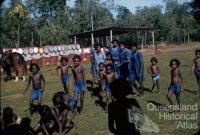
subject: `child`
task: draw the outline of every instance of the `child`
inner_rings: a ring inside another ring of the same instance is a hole
[[[30,113],[32,114],[34,110],[34,104],[33,106],[34,100],[38,100],[38,105],[39,107],[42,103],[42,97],[43,93],[45,90],[45,80],[42,74],[39,72],[40,70],[39,66],[36,64],[34,63],[30,65],[30,73],[28,83],[26,88],[24,92],[24,96],[26,92],[30,86],[30,85],[32,81],[32,89],[31,93],[30,106]]]
[[[106,53],[106,58],[104,62],[106,64],[104,65],[111,64],[112,66],[113,62],[112,54],[109,52]]]
[[[125,44],[124,42],[120,42],[119,45],[119,49],[120,47],[119,52],[119,61],[118,66],[120,74],[120,75],[119,77],[124,79],[128,79],[129,73],[129,56],[130,56],[127,48],[125,48]]]
[[[81,59],[79,55],[75,55],[73,58],[74,66],[72,69],[72,71],[74,78],[74,96],[78,102],[78,97],[80,93],[80,109],[81,111],[83,107],[84,93],[86,85],[85,74],[85,68],[81,65],[80,64]]]
[[[111,98],[111,90],[110,85],[116,78],[115,74],[112,70],[112,64],[109,64],[105,66],[106,72],[104,75],[105,77],[105,88],[104,89],[106,93],[106,112],[108,109],[109,101]]]
[[[198,94],[200,97],[200,49],[197,49],[195,52],[196,58],[193,59],[192,70],[193,71],[194,71],[196,78],[198,86]]]
[[[111,46],[108,50],[111,54],[113,58],[114,64],[113,62],[114,69],[114,73],[115,71],[116,76],[119,76],[119,71],[117,67],[118,61],[119,59],[118,55],[119,57],[119,47],[118,43],[119,41],[115,39],[112,41],[112,48]]]
[[[96,44],[95,47],[96,52],[94,53],[95,67],[97,78],[98,81],[99,79],[99,75],[98,77],[99,72],[98,74],[99,66],[98,68],[99,63],[104,62],[106,58],[106,56],[104,52],[102,51],[101,50],[102,45],[100,44]]]
[[[59,134],[60,135],[62,134],[62,126],[59,120],[57,112],[52,108],[50,108],[50,107],[46,105],[42,105],[38,110],[39,116],[40,114],[40,119],[38,123],[36,125],[34,129],[36,132],[37,133],[43,132],[42,133],[42,134],[49,135],[51,135],[57,130]]]
[[[10,107],[5,107],[3,110],[2,123],[2,125],[1,129],[4,130],[5,129],[10,125],[14,123],[17,123],[17,120],[20,118],[12,111],[14,110]]]
[[[32,127],[31,126],[31,119],[27,117],[26,117],[22,119],[20,125],[20,134],[23,135],[36,135],[36,133]]]
[[[99,85],[100,89],[100,95],[102,98],[103,91],[105,87],[105,80],[104,76],[105,72],[105,65],[102,61],[100,64],[99,62],[99,81],[100,87]]]
[[[177,59],[172,59],[169,64],[169,65],[171,68],[170,74],[171,76],[171,81],[170,85],[168,89],[167,98],[172,106],[173,104],[173,103],[171,99],[172,95],[175,94],[177,102],[180,108],[180,94],[183,87],[183,83],[182,74],[179,67],[180,67],[180,61]]]
[[[129,79],[130,83],[138,90],[139,94],[139,96],[143,95],[143,82],[145,78],[144,75],[144,69],[143,56],[141,52],[137,51],[137,44],[135,43],[134,42],[131,46],[131,52],[132,50],[130,61],[130,70],[129,68],[131,75],[130,73]],[[137,86],[135,81],[139,81],[138,82],[140,86],[140,90]]]
[[[56,71],[58,75],[58,70],[60,67],[61,71],[61,78],[65,93],[68,94],[69,94],[69,79],[68,70],[70,67],[68,64],[68,59],[66,57],[62,57],[60,61],[61,64],[56,68]]]
[[[91,48],[91,59],[90,68],[91,82],[92,82],[91,86],[93,87],[95,82],[95,77],[96,73],[95,66],[95,56],[94,58],[95,54],[95,49]]]
[[[148,70],[148,73],[151,74],[153,82],[152,91],[152,93],[156,85],[157,87],[157,91],[159,94],[159,88],[160,90],[159,83],[160,76],[159,75],[160,71],[159,67],[157,63],[158,63],[157,58],[153,57],[152,57],[150,61],[151,61],[151,65]]]

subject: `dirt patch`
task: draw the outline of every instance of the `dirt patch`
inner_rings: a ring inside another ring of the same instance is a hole
[[[10,100],[13,99],[11,100],[19,98],[24,97],[24,95],[20,93],[16,94],[15,94],[7,96],[0,97],[1,100]]]
[[[165,48],[161,49],[159,54],[157,55],[162,55],[174,53],[179,52],[185,52],[194,50],[200,47],[198,46],[194,45],[196,46],[186,47],[179,47],[169,48]],[[144,51],[141,51],[145,57],[146,56],[155,55],[155,50],[150,50],[152,51],[148,50],[150,51],[146,50],[142,50]]]

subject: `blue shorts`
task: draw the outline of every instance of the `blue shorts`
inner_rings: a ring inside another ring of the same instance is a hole
[[[171,93],[177,94],[181,92],[181,84],[170,84],[170,87],[169,85],[168,91],[173,92]]]
[[[77,100],[73,97],[71,97],[68,102],[69,106],[74,109],[76,108],[77,104]]]
[[[200,69],[199,68],[195,68],[195,73],[196,77],[200,77]]]
[[[102,82],[102,89],[107,92],[111,92],[111,89],[109,84],[107,84],[105,80]]]
[[[159,74],[155,75],[157,74],[153,75],[152,76],[153,81],[156,81],[160,79],[160,78]]]
[[[80,93],[84,92],[85,88],[85,84],[83,80],[76,80],[74,83],[74,92],[76,93]]]
[[[69,83],[69,75],[62,75],[61,78],[62,83],[65,84]]]
[[[31,94],[31,99],[33,99],[33,100],[42,98],[43,92],[42,94],[42,89],[32,89]]]

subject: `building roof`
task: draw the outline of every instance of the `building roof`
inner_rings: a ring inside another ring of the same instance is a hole
[[[90,38],[91,37],[91,33],[93,33],[94,37],[96,37],[109,36],[110,34],[110,30],[112,30],[112,35],[117,35],[124,34],[137,31],[147,31],[156,29],[157,28],[149,27],[129,27],[125,28],[115,27],[108,27],[99,29],[96,30],[83,32],[77,33],[75,33],[68,36],[71,37],[76,36],[78,38],[83,37],[87,38],[88,37]]]

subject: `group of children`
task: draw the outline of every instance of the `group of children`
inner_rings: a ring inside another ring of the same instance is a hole
[[[143,81],[145,80],[144,73],[144,68],[143,57],[141,52],[137,51],[137,44],[133,43],[129,44],[129,43],[119,42],[116,40],[112,40],[112,46],[107,50],[101,51],[101,44],[95,44],[95,48],[92,52],[92,57],[91,68],[93,79],[95,74],[96,74],[99,83],[100,89],[100,94],[102,97],[104,91],[106,95],[106,109],[109,103],[109,99],[111,99],[111,92],[110,85],[116,78],[120,78],[128,80],[133,87],[138,91],[139,97],[143,95],[144,88]],[[169,63],[171,70],[170,72],[171,80],[170,84],[168,88],[167,98],[172,106],[173,104],[171,97],[174,93],[178,104],[180,107],[180,94],[183,89],[183,81],[182,74],[180,68],[180,61],[177,59],[172,59]],[[160,70],[158,65],[158,61],[156,57],[152,57],[150,61],[151,63],[148,69],[148,73],[151,75],[153,83],[151,90],[153,92],[156,86],[157,88],[157,94],[160,90],[160,83],[159,85],[160,77]],[[200,92],[200,48],[195,51],[196,58],[193,60],[192,71],[194,71],[198,85],[198,95]],[[140,87],[135,83],[138,82],[139,86]]]
[[[45,80],[37,64],[31,64],[30,68],[30,72],[29,79],[27,86],[24,93],[25,94],[32,82],[32,88],[30,102],[30,111],[33,112],[34,110],[34,106],[33,104],[35,100],[38,100],[39,112],[41,116],[41,120],[46,122],[49,127],[45,130],[45,124],[40,122],[37,129],[43,128],[43,132],[49,132],[48,129],[51,130],[51,120],[43,119],[45,118],[44,114],[50,117],[50,115],[52,120],[54,120],[53,125],[54,125],[56,121],[60,134],[63,127],[63,122],[66,126],[66,112],[65,110],[69,111],[76,112],[78,101],[80,101],[80,111],[83,107],[84,95],[86,88],[85,67],[80,63],[81,59],[79,55],[75,55],[73,58],[73,62],[70,63],[66,57],[62,57],[60,61],[60,65],[56,69],[58,76],[59,74],[58,70],[60,69],[60,77],[62,81],[64,92],[61,92],[60,96],[54,97],[53,100],[54,105],[58,110],[58,114],[48,106],[42,105],[42,97],[45,90]],[[100,94],[103,98],[104,92],[106,96],[106,111],[108,108],[109,102],[112,98],[111,91],[112,91],[110,86],[113,81],[118,78],[128,80],[131,85],[137,90],[139,95],[142,96],[144,87],[143,82],[145,78],[144,75],[144,68],[143,57],[141,52],[137,51],[137,44],[133,43],[129,45],[129,48],[126,47],[126,43],[115,40],[112,43],[113,46],[106,51],[105,53],[101,51],[101,45],[96,43],[95,48],[92,52],[91,72],[93,76],[93,82],[95,73],[98,80],[100,90]],[[171,98],[174,93],[179,106],[180,106],[180,94],[183,87],[183,81],[182,74],[180,68],[180,61],[177,59],[172,59],[169,64],[171,68],[170,74],[171,76],[171,80],[170,85],[168,89],[167,98],[172,105],[173,103]],[[150,59],[151,64],[148,69],[148,72],[151,76],[153,81],[152,92],[157,86],[157,92],[161,91],[159,83],[160,77],[159,75],[160,71],[158,64],[158,60],[154,57]],[[195,51],[196,57],[193,61],[192,70],[195,74],[198,85],[198,89],[200,94],[200,49]],[[73,76],[74,87],[73,88],[74,94],[72,97],[69,90],[70,74],[70,69]],[[62,99],[61,103],[56,102]],[[139,86],[135,83],[138,82]]]
[[[85,70],[84,66],[80,64],[81,60],[80,56],[75,54],[72,60],[74,61],[70,63],[66,57],[62,57],[60,61],[60,65],[56,68],[57,75],[59,75],[58,69],[59,70],[60,68],[60,77],[63,85],[64,91],[55,93],[55,94],[52,100],[54,105],[53,109],[50,107],[46,105],[42,105],[42,99],[43,93],[45,90],[45,81],[44,77],[40,71],[40,69],[38,65],[33,63],[30,67],[30,72],[29,79],[28,83],[24,92],[24,96],[32,82],[32,88],[30,102],[30,111],[31,115],[35,112],[39,113],[41,117],[41,119],[38,123],[35,130],[40,131],[46,134],[51,134],[54,132],[53,127],[55,126],[60,135],[64,126],[67,125],[69,126],[69,122],[73,122],[67,118],[67,113],[70,111],[74,113],[75,113],[79,110],[77,110],[78,99],[80,96],[80,108],[79,113],[80,113],[83,107],[84,92],[86,88]],[[69,76],[70,70],[69,72],[70,68],[73,75],[74,89],[74,94],[73,97],[69,90],[70,74]],[[33,102],[37,100],[39,104],[35,105]]]

